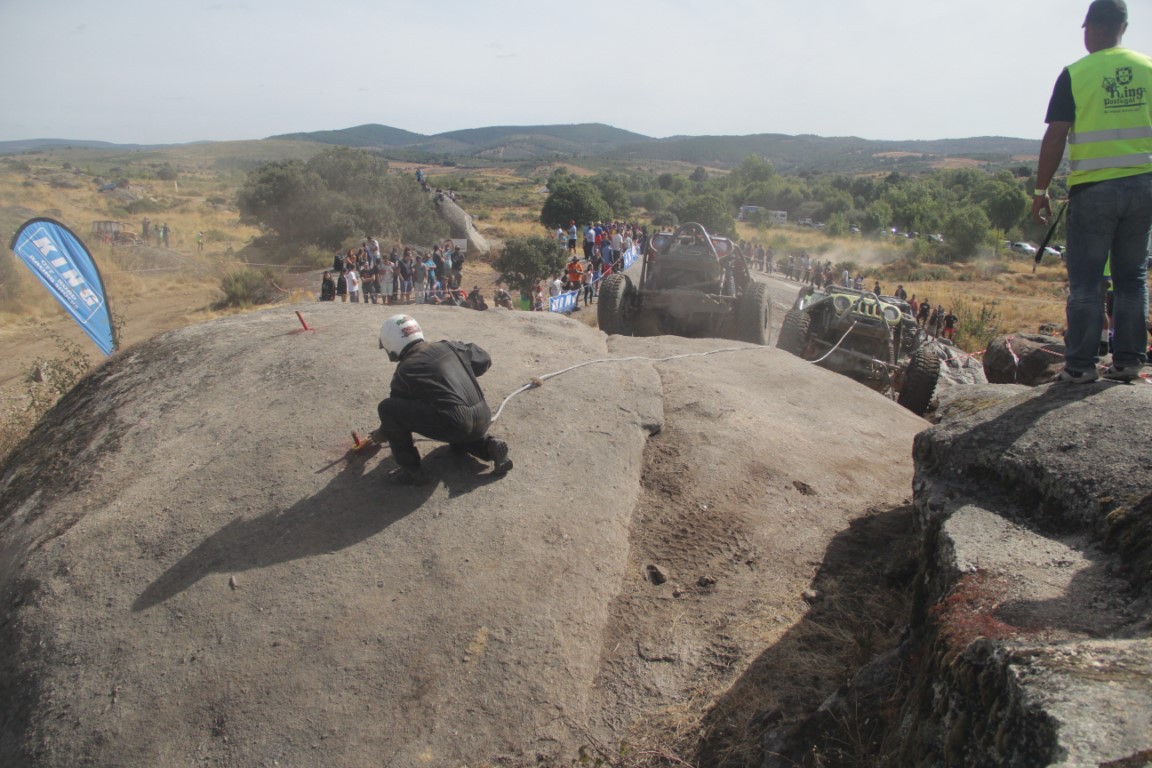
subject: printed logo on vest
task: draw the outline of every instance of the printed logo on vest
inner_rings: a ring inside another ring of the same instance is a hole
[[[1105,110],[1121,110],[1126,111],[1143,106],[1145,102],[1146,89],[1142,87],[1132,87],[1133,71],[1132,67],[1118,67],[1115,72],[1115,77],[1107,77],[1103,78],[1102,88],[1108,93],[1104,103]]]

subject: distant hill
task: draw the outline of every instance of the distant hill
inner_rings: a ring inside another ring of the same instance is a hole
[[[993,137],[928,140],[880,141],[851,137],[825,137],[810,135],[759,134],[742,136],[677,136],[659,139],[597,123],[573,125],[499,126],[460,130],[425,136],[385,126],[373,125],[335,131],[287,134],[279,138],[376,148],[399,157],[409,157],[415,152],[509,162],[560,157],[617,158],[625,162],[672,161],[716,167],[733,167],[752,154],[762,155],[783,171],[840,172],[865,172],[892,169],[911,171],[929,168],[948,158],[1007,165],[1020,156],[1037,156],[1039,140]]]
[[[718,168],[734,167],[751,154],[763,156],[784,172],[822,172],[859,173],[892,170],[914,172],[951,163],[1010,164],[1039,153],[1039,140],[1000,137],[984,137],[930,140],[878,141],[852,137],[823,137],[812,135],[759,134],[740,136],[676,136],[658,139],[598,123],[566,125],[496,126],[451,131],[433,135],[425,135],[390,126],[370,124],[343,129],[282,134],[261,141],[268,142],[289,141],[373,149],[394,160],[443,161],[457,158],[483,160],[495,163],[576,158],[626,162],[674,162]],[[160,146],[118,145],[106,142],[42,139],[0,142],[0,155],[57,147],[124,149],[151,149]]]
[[[547,151],[560,151],[564,148],[575,153],[587,155],[600,154],[621,147],[654,141],[650,137],[598,123],[540,126],[499,126],[460,130],[439,134],[434,138],[454,140],[477,148],[481,153],[507,144],[538,144]]]
[[[964,158],[990,162],[1009,163],[1016,156],[1039,154],[1039,141],[996,137],[923,141],[879,141],[850,137],[824,137],[809,135],[758,134],[745,136],[678,136],[620,148],[613,155],[629,161],[650,160],[680,161],[713,167],[731,167],[753,154],[768,158],[778,169],[786,171],[841,172],[864,172],[898,167],[909,170],[918,165],[927,166],[944,158]]]
[[[312,141],[321,143],[353,147],[402,147],[420,143],[428,138],[424,135],[393,127],[376,124],[368,124],[355,127],[336,130],[291,133],[268,137],[271,139]]]
[[[35,139],[4,141],[0,141],[0,155],[9,154],[15,154],[49,148],[55,148],[66,147],[88,149],[112,149],[119,150],[142,149],[150,149],[168,145],[117,144],[111,142],[88,140],[48,139]]]

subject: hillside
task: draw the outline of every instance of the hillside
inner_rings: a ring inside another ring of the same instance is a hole
[[[300,143],[345,146],[376,149],[391,159],[432,162],[460,158],[499,162],[565,158],[598,158],[633,163],[669,161],[723,168],[735,166],[751,154],[764,156],[781,170],[851,173],[924,170],[949,160],[978,164],[989,163],[1005,165],[1038,155],[1039,140],[998,137],[957,138],[926,141],[880,141],[849,137],[793,136],[769,133],[744,136],[679,136],[657,139],[597,123],[573,125],[533,126],[497,126],[451,131],[429,136],[375,123],[345,129],[283,134],[262,141],[286,147]],[[33,140],[16,142],[0,142],[0,156],[50,147],[84,147],[97,142],[66,142],[59,140]],[[147,147],[109,145],[102,148],[138,151]],[[243,142],[255,148],[264,142]],[[266,153],[254,149],[254,156]]]
[[[1005,138],[954,139],[931,141],[874,141],[851,137],[792,136],[776,134],[762,134],[749,136],[673,137],[625,147],[614,151],[612,155],[631,162],[646,160],[672,160],[695,163],[711,167],[732,167],[750,155],[761,155],[782,171],[800,171],[854,173],[884,170],[912,171],[929,169],[933,164],[949,158],[1006,164],[1021,156],[1036,156],[1039,150],[1039,141]]]
[[[285,134],[269,137],[272,140],[298,140],[353,147],[382,147],[395,146],[399,147],[417,144],[427,140],[426,136],[397,128],[375,124],[370,124],[345,129]]]

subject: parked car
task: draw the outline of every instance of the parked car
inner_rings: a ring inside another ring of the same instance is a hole
[[[1032,256],[1035,256],[1037,250],[1036,247],[1029,243],[1025,242],[1012,242],[1009,249],[1015,252]]]

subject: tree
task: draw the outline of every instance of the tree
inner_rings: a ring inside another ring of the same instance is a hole
[[[740,181],[748,184],[752,183],[768,181],[777,174],[772,164],[759,155],[749,155],[741,164],[734,174]]]
[[[519,289],[523,292],[529,292],[538,281],[560,273],[566,261],[566,249],[561,247],[555,239],[539,236],[532,236],[525,238],[509,238],[493,264],[504,282]]]
[[[237,196],[242,221],[258,224],[270,242],[288,251],[303,251],[308,245],[340,250],[348,241],[368,235],[382,235],[402,241],[439,239],[448,229],[437,217],[432,206],[411,175],[395,176],[387,174],[387,165],[379,158],[364,150],[336,148],[318,154],[306,163],[295,160],[264,163],[249,174]]]
[[[688,180],[682,176],[675,175],[669,172],[665,172],[660,174],[657,178],[657,184],[660,189],[676,193],[683,191],[688,186]]]
[[[541,209],[540,222],[550,229],[565,226],[572,220],[582,224],[613,219],[612,209],[593,185],[583,180],[573,180],[550,191]]]
[[[371,195],[379,191],[387,178],[388,165],[386,161],[364,150],[345,147],[337,147],[314,156],[307,163],[307,168],[320,176],[329,190],[342,194],[361,195]]]
[[[993,227],[1007,232],[1022,222],[1029,209],[1029,199],[1017,183],[992,182],[992,192],[983,199],[982,207]]]
[[[970,205],[954,209],[947,217],[941,230],[957,258],[964,259],[973,255],[981,245],[988,241],[990,234],[990,223],[987,216],[979,206]]]
[[[573,178],[567,168],[563,166],[558,166],[549,176],[546,185],[551,190],[570,182]]]
[[[736,237],[735,221],[726,202],[715,194],[706,194],[691,198],[681,205],[674,207],[673,211],[678,217],[681,222],[696,222],[704,226],[709,233],[728,237]]]
[[[690,181],[697,183],[702,183],[708,179],[708,174],[705,168],[701,166],[697,166],[689,178]]]
[[[631,197],[625,185],[614,174],[602,174],[592,178],[592,183],[596,188],[602,198],[612,211],[613,218],[627,218],[631,211]]]
[[[671,194],[663,190],[655,189],[644,193],[641,203],[644,208],[650,212],[654,213],[667,210],[671,204],[673,199]]]
[[[323,181],[315,174],[308,172],[304,164],[297,160],[267,162],[249,173],[243,186],[238,193],[237,200],[241,221],[248,224],[255,224],[275,239],[305,244],[319,244],[318,238],[311,236],[312,224],[306,210],[310,203],[324,191]]]
[[[871,203],[865,210],[863,215],[860,220],[860,226],[864,232],[871,233],[891,227],[892,218],[892,211],[890,206],[882,200],[878,200]]]
[[[853,201],[851,195],[846,191],[834,190],[824,196],[819,215],[820,220],[828,221],[834,214],[845,214],[853,210]]]

